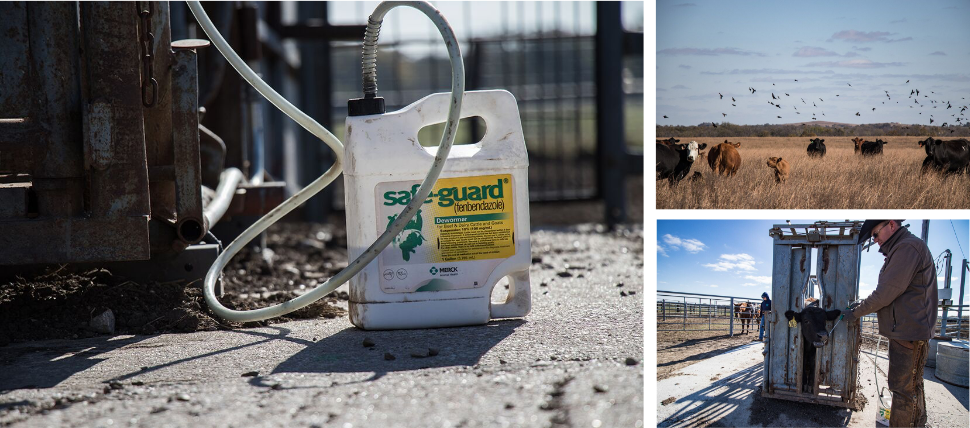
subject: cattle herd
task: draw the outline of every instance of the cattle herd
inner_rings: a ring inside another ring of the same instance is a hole
[[[732,176],[736,174],[741,165],[742,159],[738,150],[742,143],[725,141],[715,145],[706,153],[701,151],[707,148],[707,143],[700,144],[695,141],[680,145],[681,140],[672,138],[656,141],[656,171],[659,179],[668,180],[671,185],[686,178],[696,180],[704,176],[698,171],[690,172],[694,162],[705,157],[713,174],[718,175]],[[925,150],[926,155],[921,168],[922,173],[934,171],[946,174],[970,174],[970,140],[964,139],[949,140],[945,141],[930,137],[917,143]],[[862,156],[873,156],[883,154],[883,149],[887,142],[879,139],[870,142],[858,137],[852,139],[855,153]],[[789,162],[779,157],[769,157],[766,165],[772,170],[777,183],[784,183],[788,178],[792,169]],[[812,158],[822,158],[826,155],[825,139],[813,138],[807,148],[808,156]]]

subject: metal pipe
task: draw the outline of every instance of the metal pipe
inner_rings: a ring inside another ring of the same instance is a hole
[[[968,260],[963,258],[962,264],[960,286],[958,306],[958,339],[961,331],[962,333],[962,319],[964,290],[966,278],[966,274],[968,270]]]
[[[729,312],[730,314],[730,326],[729,330],[730,334],[730,337],[733,337],[734,319],[733,311],[734,305],[734,299],[733,296],[730,300]]]
[[[244,175],[238,168],[227,168],[220,176],[220,182],[216,190],[216,195],[210,203],[204,208],[204,216],[210,229],[219,221],[226,212],[240,183],[244,182]]]
[[[949,249],[944,251],[945,266],[944,269],[944,289],[950,289],[951,276],[952,272],[952,268],[951,264],[952,254]],[[947,327],[948,305],[944,305],[940,330],[940,335],[946,337],[947,335]],[[952,305],[952,297],[951,299],[951,303]]]

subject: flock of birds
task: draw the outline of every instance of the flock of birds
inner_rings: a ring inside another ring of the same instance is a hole
[[[968,105],[954,107],[951,102],[929,97],[929,94],[923,93],[924,102],[920,104],[920,90],[912,88],[908,98],[914,102],[908,107],[913,108],[916,106],[923,108],[929,106],[936,109],[945,105],[945,110],[958,109],[951,113],[952,121],[958,125],[962,122],[968,120],[965,116],[964,112],[968,109]],[[790,102],[785,100],[791,99],[790,92],[779,91],[777,96],[774,90],[770,90],[771,100],[765,99],[767,103],[782,111],[783,107],[782,101],[787,105],[791,105],[796,114],[803,114],[797,107],[797,102],[793,98]],[[812,103],[812,111],[806,111],[806,113],[811,113],[811,120],[818,120],[817,113],[825,117],[825,112],[820,108],[819,103],[825,103],[824,99],[819,97],[817,103],[813,98]],[[939,120],[933,114],[929,114],[929,124],[931,125]],[[738,102],[734,96],[730,96],[731,106],[736,108]],[[884,94],[888,101],[892,102],[893,98],[889,91],[884,90]],[[803,105],[803,109],[808,110],[807,101],[802,97],[799,98]],[[748,87],[748,91],[753,95],[757,92],[756,88]],[[725,96],[718,91],[719,100],[724,100]],[[862,117],[861,110],[855,113],[855,116]],[[950,122],[943,122],[940,126],[947,127]],[[941,96],[932,91],[929,93],[937,96],[935,98]],[[839,98],[842,94],[834,94],[835,98]],[[722,118],[726,117],[727,113],[722,112]],[[663,119],[669,119],[669,116],[663,115]],[[871,107],[871,111],[876,111],[876,107]],[[776,115],[777,119],[781,119],[782,115]],[[717,124],[714,122],[710,123],[716,128]],[[852,87],[851,83],[846,82],[849,87]],[[909,84],[911,80],[908,80],[904,83]],[[798,83],[798,78],[793,80]],[[899,99],[894,103],[899,104]],[[882,101],[883,106],[887,101]],[[771,86],[777,86],[773,82]],[[903,102],[909,104],[909,100]],[[949,132],[954,133],[953,128]],[[783,93],[786,98],[782,98]],[[922,115],[923,111],[918,113]],[[963,96],[962,100],[966,100]]]

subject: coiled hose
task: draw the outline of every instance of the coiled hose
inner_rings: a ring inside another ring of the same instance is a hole
[[[343,161],[343,145],[331,132],[294,106],[267,84],[236,54],[214,26],[198,1],[187,1],[188,5],[200,25],[215,46],[239,74],[275,106],[329,146],[335,153],[335,162],[324,174],[258,220],[231,243],[217,258],[207,273],[203,287],[205,300],[212,311],[221,318],[236,322],[258,321],[283,315],[307,306],[325,296],[359,272],[379,254],[403,229],[416,213],[419,205],[427,198],[444,165],[456,135],[465,85],[463,63],[456,36],[444,16],[429,3],[421,1],[394,2],[381,2],[368,19],[362,66],[365,84],[365,97],[376,95],[376,57],[377,39],[383,18],[388,11],[399,6],[410,6],[426,14],[438,28],[446,44],[452,68],[452,93],[447,122],[432,167],[414,197],[382,235],[356,259],[324,283],[304,294],[281,304],[249,311],[232,310],[223,306],[215,296],[215,284],[225,266],[244,246],[274,223],[324,188],[339,176]]]

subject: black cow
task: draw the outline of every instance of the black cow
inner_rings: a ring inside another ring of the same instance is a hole
[[[669,139],[665,140],[656,140],[657,143],[666,145],[670,145],[675,144],[680,142],[681,140],[670,137]]]
[[[866,141],[862,144],[861,149],[861,154],[864,156],[870,156],[879,154],[883,154],[883,146],[888,143],[880,139],[875,140],[877,141]]]
[[[826,326],[826,321],[833,321],[841,315],[841,310],[834,310],[826,311],[816,306],[811,306],[798,313],[791,310],[785,311],[785,316],[789,321],[793,319],[801,325],[802,345],[803,352],[802,356],[803,368],[802,383],[803,387],[802,392],[812,393],[815,380],[814,376],[815,372],[816,348],[820,348],[826,345],[828,340],[828,330]]]
[[[687,144],[676,144],[668,145],[657,143],[656,148],[656,169],[660,179],[665,179],[669,180],[671,184],[681,180],[687,176],[694,161],[698,159],[698,151],[707,148],[706,144],[698,144],[695,140]]]
[[[811,143],[808,147],[807,152],[810,157],[824,157],[826,152],[826,148],[824,144],[824,139],[815,138],[810,140]]]
[[[919,142],[920,146],[924,147],[927,156],[923,163],[922,169],[924,173],[929,167],[947,174],[957,174],[970,173],[970,142],[966,139],[961,139],[944,141],[930,137],[925,140]]]

